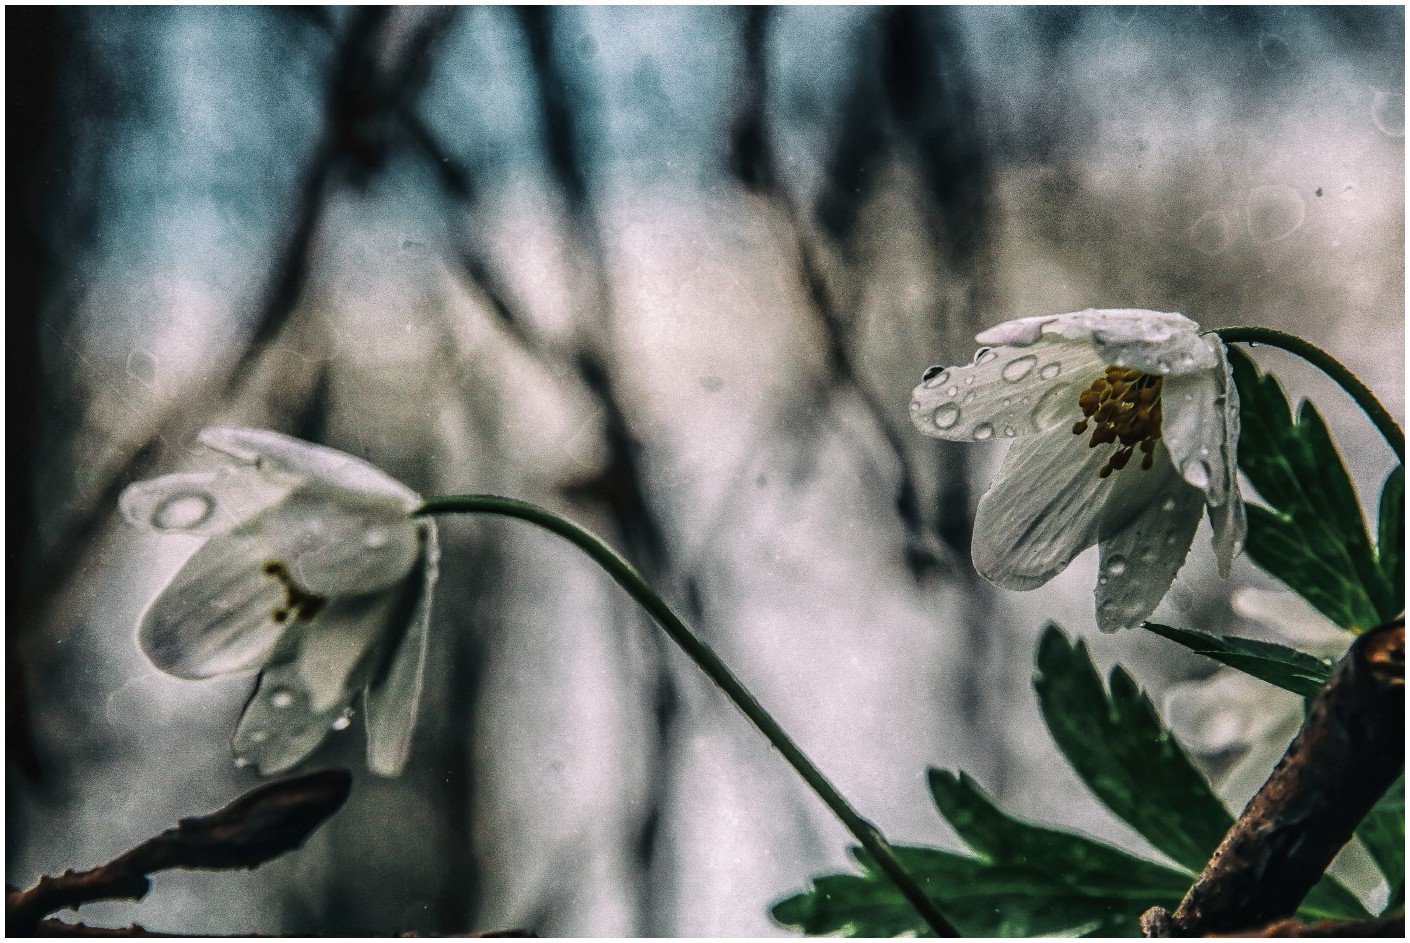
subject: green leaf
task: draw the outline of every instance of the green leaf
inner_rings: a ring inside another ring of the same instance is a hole
[[[900,846],[896,855],[965,936],[1100,935],[1139,936],[1138,916],[1152,905],[1175,907],[1191,881],[1189,875],[1139,858],[1086,837],[1025,822],[1000,810],[969,777],[931,770],[930,783],[938,808],[977,857],[931,848]],[[771,914],[781,923],[811,934],[840,933],[850,936],[894,936],[902,933],[929,934],[926,926],[863,851],[852,850],[862,869],[862,875],[828,875],[815,879],[812,888],[776,904]]]
[[[1404,777],[1402,776],[1371,811],[1356,830],[1356,834],[1375,862],[1391,889],[1391,894],[1386,913],[1404,907],[1404,870],[1405,834]]]
[[[1149,701],[1120,667],[1112,669],[1110,694],[1105,690],[1082,641],[1070,642],[1051,623],[1039,639],[1035,683],[1042,715],[1057,745],[1092,792],[1116,815],[1173,860],[1197,875],[1232,824],[1232,818],[1191,760],[1162,724]]]
[[[1249,504],[1246,552],[1253,561],[1293,589],[1340,626],[1361,630],[1388,620],[1400,611],[1399,598],[1373,552],[1355,489],[1322,418],[1308,401],[1300,402],[1295,419],[1278,380],[1259,371],[1248,355],[1230,346],[1229,358],[1240,398],[1241,432],[1238,450],[1239,466],[1269,508]]]
[[[1404,474],[1403,465],[1397,465],[1387,478],[1382,489],[1379,508],[1378,533],[1378,561],[1385,578],[1390,585],[1393,601],[1398,601],[1400,610],[1404,608],[1404,574],[1405,568],[1404,545]]]
[[[1267,642],[1229,636],[1219,636],[1147,622],[1143,628],[1235,669],[1303,697],[1315,697],[1327,681],[1334,667],[1331,663],[1291,648]]]

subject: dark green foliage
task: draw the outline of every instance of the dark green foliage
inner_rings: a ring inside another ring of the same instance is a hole
[[[1190,649],[1259,679],[1304,697],[1315,697],[1329,678],[1334,666],[1330,663],[1292,648],[1271,643],[1229,636],[1222,637],[1196,631],[1175,628],[1156,623],[1144,623],[1144,628]]]
[[[1404,528],[1405,520],[1404,497],[1404,474],[1402,465],[1397,465],[1386,479],[1380,498],[1378,529],[1378,559],[1382,573],[1390,588],[1393,603],[1398,601],[1399,609],[1404,609]]]
[[[1308,401],[1301,402],[1294,420],[1286,395],[1274,377],[1260,373],[1248,356],[1232,346],[1228,352],[1240,398],[1242,426],[1238,450],[1239,466],[1268,507],[1249,504],[1246,553],[1253,561],[1293,589],[1340,626],[1362,631],[1388,620],[1401,610],[1400,598],[1373,550],[1352,482],[1322,418]]]
[[[1404,905],[1404,866],[1405,836],[1404,777],[1402,776],[1372,810],[1358,828],[1356,834],[1371,855],[1392,890],[1386,912],[1402,909]]]

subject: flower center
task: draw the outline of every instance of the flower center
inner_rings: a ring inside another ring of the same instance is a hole
[[[1086,432],[1090,424],[1096,423],[1088,445],[1094,448],[1100,444],[1120,442],[1119,446],[1099,471],[1099,477],[1104,478],[1127,465],[1137,446],[1143,454],[1141,469],[1152,469],[1154,448],[1161,435],[1162,411],[1161,398],[1162,378],[1109,364],[1104,374],[1079,394],[1078,399],[1084,418],[1073,425],[1073,433],[1079,435]]]
[[[285,604],[273,610],[272,617],[275,622],[282,624],[292,616],[309,622],[323,608],[327,600],[300,587],[293,579],[286,564],[278,560],[271,560],[264,565],[264,572],[277,580],[285,591]]]

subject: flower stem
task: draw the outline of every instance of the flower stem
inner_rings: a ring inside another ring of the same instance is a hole
[[[1400,461],[1404,463],[1404,433],[1375,395],[1354,373],[1325,351],[1304,339],[1289,333],[1265,327],[1241,326],[1219,328],[1209,332],[1217,335],[1226,343],[1240,342],[1264,344],[1282,349],[1304,359],[1320,369],[1341,386],[1357,403],[1384,437]]]
[[[703,670],[770,742],[852,834],[939,937],[959,937],[959,933],[901,863],[891,845],[874,825],[862,818],[714,652],[690,630],[686,623],[656,592],[639,572],[600,537],[554,512],[514,499],[490,495],[430,496],[413,514],[470,513],[498,515],[528,521],[570,541],[596,562],[647,611],[678,646]]]

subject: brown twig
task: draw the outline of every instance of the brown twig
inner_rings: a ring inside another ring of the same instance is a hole
[[[143,843],[101,867],[82,872],[67,871],[58,877],[44,876],[29,890],[6,890],[6,935],[38,935],[41,930],[71,933],[74,926],[43,920],[58,910],[100,900],[141,899],[150,888],[149,874],[173,868],[214,870],[251,869],[286,852],[300,847],[312,832],[343,805],[351,789],[351,774],[345,770],[324,770],[278,780],[253,789],[211,815],[182,820],[177,826]],[[148,931],[133,926],[119,935],[148,935]]]
[[[1361,821],[1404,769],[1404,618],[1364,633],[1352,646],[1317,699],[1305,723],[1269,779],[1249,803],[1173,915],[1154,907],[1141,918],[1147,937],[1183,937],[1243,931],[1291,917]]]

